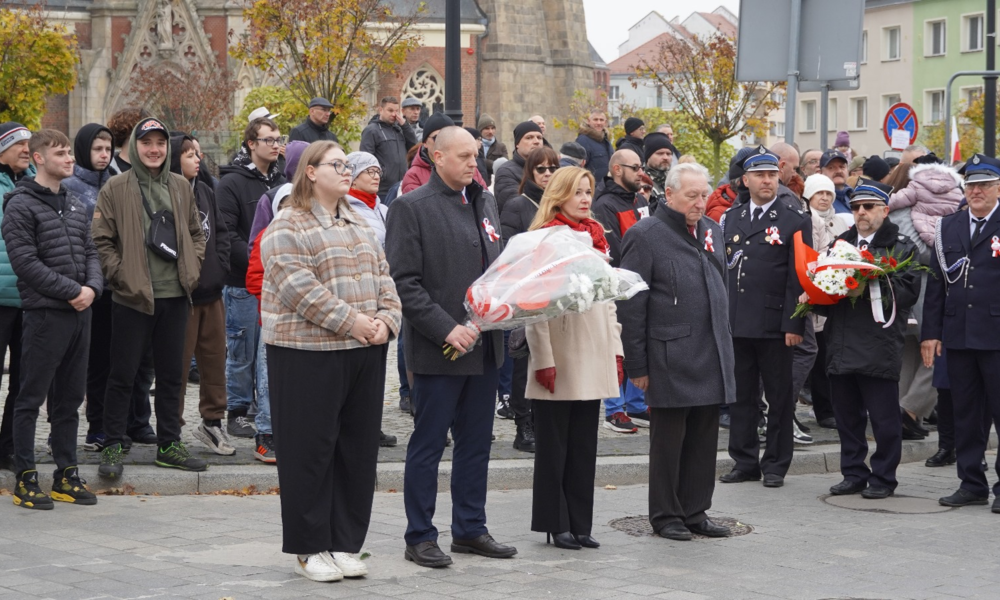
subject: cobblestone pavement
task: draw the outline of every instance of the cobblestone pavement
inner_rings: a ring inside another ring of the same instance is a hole
[[[406,445],[413,428],[412,418],[398,409],[398,381],[395,342],[391,342],[385,387],[382,429],[386,433],[397,437],[398,445],[394,448],[381,448],[379,462],[401,462],[405,460]],[[193,454],[209,460],[210,464],[233,465],[253,463],[253,439],[233,439],[237,454],[229,457],[219,456],[211,452],[193,437],[193,433],[200,421],[198,414],[198,384],[188,384],[185,400],[185,412],[187,423],[182,430],[182,439]],[[648,455],[648,429],[640,428],[636,434],[622,434],[599,428],[599,456]],[[497,439],[493,446],[492,459],[531,458],[530,454],[514,450],[512,446],[516,431],[513,421],[497,417],[494,424],[494,432]],[[836,431],[819,428],[809,413],[809,406],[799,405],[799,419],[810,427],[817,444],[840,442]],[[36,457],[39,464],[52,463],[51,457],[45,453],[45,441],[49,433],[44,408],[39,419],[36,437]],[[98,464],[99,454],[83,451],[82,447],[87,431],[85,408],[81,407],[79,438],[80,451],[78,456],[80,464]],[[126,458],[126,464],[151,464],[153,460],[153,447],[136,445]],[[726,449],[728,440],[727,430],[720,430],[719,450]],[[7,379],[5,374],[0,391],[0,406],[6,397]],[[446,449],[444,460],[450,460],[450,449]]]
[[[806,600],[857,598],[907,600],[938,598],[996,598],[1000,577],[1000,550],[995,539],[1000,517],[982,506],[941,511],[934,499],[956,488],[954,468],[930,469],[914,464],[900,468],[898,496],[881,502],[852,497],[837,507],[825,502],[828,487],[840,480],[838,474],[789,476],[783,489],[765,489],[759,484],[717,485],[712,517],[731,517],[754,528],[748,535],[726,539],[674,542],[648,535],[636,537],[610,527],[612,520],[647,514],[646,485],[597,490],[593,535],[603,544],[599,550],[566,551],[546,545],[542,534],[529,532],[530,490],[490,492],[487,507],[491,531],[499,540],[517,545],[519,555],[502,561],[456,554],[454,566],[437,570],[422,569],[402,559],[404,520],[401,494],[377,493],[367,545],[369,577],[328,584],[314,583],[293,574],[291,558],[280,553],[279,498],[272,496],[102,497],[95,508],[58,504],[52,512],[32,512],[13,506],[7,497],[0,500],[0,599],[88,599],[191,598],[195,599],[372,598],[473,598],[480,600],[516,598],[668,598],[673,600],[767,598]],[[438,510],[442,546],[447,550],[448,497],[440,496]]]

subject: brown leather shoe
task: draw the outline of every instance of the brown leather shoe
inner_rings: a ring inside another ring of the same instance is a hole
[[[517,554],[517,550],[512,546],[503,545],[495,541],[488,532],[472,540],[466,540],[454,539],[451,545],[451,551],[458,553],[469,553],[491,558],[510,558]]]

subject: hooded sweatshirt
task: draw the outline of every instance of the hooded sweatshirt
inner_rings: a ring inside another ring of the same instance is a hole
[[[291,141],[286,145],[285,154],[286,163],[284,171],[286,182],[267,191],[259,200],[256,207],[250,231],[248,246],[248,253],[252,253],[260,232],[268,226],[277,212],[277,207],[284,198],[290,195],[293,186],[292,182],[300,159],[309,143],[301,141]]]
[[[892,195],[889,204],[890,212],[911,206],[911,216],[913,224],[922,242],[929,247],[934,247],[934,232],[937,221],[942,217],[956,212],[964,197],[960,184],[961,179],[956,170],[946,165],[932,164],[914,165],[909,172],[911,180],[908,186]]]
[[[110,136],[112,131],[99,123],[90,123],[83,126],[78,132],[74,142],[74,155],[76,159],[73,176],[64,180],[61,184],[80,199],[87,209],[88,217],[92,218],[99,190],[113,175],[108,166],[101,170],[96,170],[91,161],[91,150],[94,142],[101,131],[105,131]]]

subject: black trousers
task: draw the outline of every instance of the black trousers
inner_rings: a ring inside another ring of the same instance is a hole
[[[1000,351],[962,350],[948,349],[947,364],[954,409],[955,433],[955,445],[958,475],[962,482],[960,487],[981,497],[987,497],[990,490],[986,474],[980,466],[986,449],[990,420],[1000,423]],[[994,495],[1000,495],[1000,481],[993,486]],[[1000,456],[994,467],[1000,475]]]
[[[789,468],[793,451],[793,436],[792,427],[795,403],[792,387],[792,348],[785,345],[784,339],[734,338],[736,395],[738,400],[730,406],[731,424],[728,452],[736,463],[735,469],[754,477],[763,473],[784,476]],[[760,413],[757,403],[762,379],[768,407],[767,433],[764,454],[760,456],[760,443],[757,431]]]
[[[155,406],[158,444],[164,446],[179,440],[181,432],[179,410],[182,399],[183,348],[190,305],[186,297],[156,299],[153,314],[148,315],[115,302],[112,309],[112,330],[111,369],[107,384],[104,411],[104,425],[109,444],[122,442],[126,433],[133,390],[143,357],[152,349],[156,383]]]
[[[593,523],[594,488],[598,439],[598,428],[601,400],[573,401],[533,400],[533,420],[536,437],[534,464],[531,529],[535,531],[559,533],[567,531],[577,535],[590,535]]]
[[[336,351],[311,351],[268,345],[266,351],[274,440],[281,459],[278,463],[283,533],[283,552],[293,554],[311,554],[324,551],[355,553],[361,551],[369,526],[375,487],[387,349],[387,345]]]
[[[0,306],[0,365],[2,365],[7,351],[10,350],[10,358],[8,380],[8,393],[4,402],[4,406],[0,423],[0,457],[7,457],[14,454],[13,427],[14,409],[20,386],[20,372],[22,340],[22,313],[21,308]]]
[[[814,414],[817,421],[835,416],[832,404],[832,394],[829,377],[826,372],[826,365],[827,343],[825,333],[821,331],[816,333],[817,352],[814,365],[810,377],[810,387],[813,403]]]
[[[841,446],[841,472],[846,480],[884,487],[894,490],[897,486],[896,471],[901,458],[902,432],[898,382],[857,374],[829,376],[833,393],[833,404]],[[866,430],[870,419],[877,448],[870,458],[871,468],[866,465],[865,460],[868,454]]]
[[[714,491],[718,433],[719,405],[708,406],[673,408],[650,408],[649,519],[655,532],[673,522],[681,522],[687,525],[696,525],[708,519],[706,512],[711,506]]]
[[[509,401],[509,406],[514,415],[515,424],[522,427],[525,423],[532,422],[532,400],[526,398],[526,387],[528,379],[528,367],[529,359],[527,357],[520,359],[514,359],[511,383],[511,391]]]
[[[112,291],[106,291],[92,303],[91,331],[87,378],[87,393],[86,416],[88,423],[88,434],[103,433],[104,403],[111,366],[112,328]],[[128,420],[126,429],[129,435],[140,433],[150,428],[151,411],[149,397],[149,393],[154,377],[152,350],[151,347],[143,357],[133,386]]]
[[[80,408],[85,396],[91,313],[89,308],[83,311],[44,308],[26,310],[23,317],[22,368],[20,375],[20,389],[15,408],[14,421],[15,473],[35,469],[35,436],[40,407],[48,400],[49,419],[52,436],[52,450],[56,465],[60,470],[77,464],[76,450]]]
[[[955,421],[952,395],[950,389],[938,388],[937,391],[938,395],[937,406],[938,422],[937,427],[939,438],[939,450],[953,451],[955,448]]]

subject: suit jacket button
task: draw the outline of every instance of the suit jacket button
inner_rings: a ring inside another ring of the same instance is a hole
[[[479,241],[477,240],[472,242],[474,243],[472,244],[474,247],[478,247],[479,245]]]
[[[745,245],[750,245],[750,241],[749,240],[745,242]]]
[[[972,307],[973,309],[973,305],[972,304],[968,304],[967,308],[971,309]]]
[[[973,289],[974,287],[974,285],[969,285],[968,287],[969,289]]]

